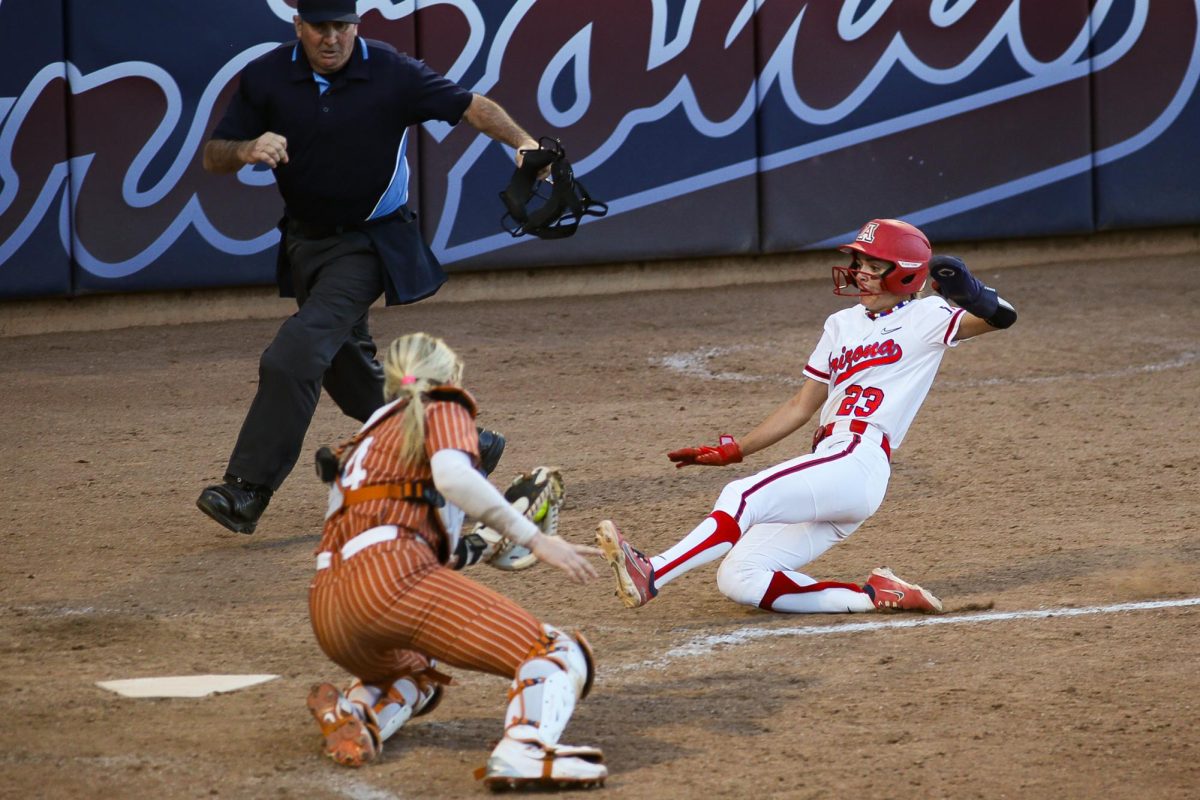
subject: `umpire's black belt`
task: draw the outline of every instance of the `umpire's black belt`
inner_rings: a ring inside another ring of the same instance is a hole
[[[288,217],[286,230],[289,235],[310,239],[320,239],[340,235],[347,232],[360,231],[399,218],[406,220],[410,218],[411,213],[404,206],[389,215],[361,222],[337,224],[310,222]]]

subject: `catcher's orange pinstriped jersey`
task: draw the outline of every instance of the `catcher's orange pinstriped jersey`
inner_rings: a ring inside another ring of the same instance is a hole
[[[320,647],[335,662],[367,683],[384,684],[426,668],[431,657],[453,666],[512,677],[542,636],[538,621],[512,601],[441,565],[435,552],[440,535],[432,518],[435,511],[425,503],[381,498],[350,506],[329,517],[318,550],[319,567],[309,592],[311,621]],[[457,449],[478,456],[478,434],[472,414],[460,403],[434,400],[426,405],[426,459],[412,468],[404,468],[397,458],[402,440],[399,412],[382,418],[390,406],[385,406],[364,426],[362,438],[343,468],[341,480],[347,490],[375,484],[432,479],[428,458],[440,449]],[[369,545],[343,560],[340,551],[348,542],[367,531],[382,531],[396,536]]]
[[[346,460],[337,483],[341,490],[350,491],[373,485],[402,483],[408,481],[433,481],[429,459],[436,451],[443,449],[461,450],[478,459],[478,434],[472,414],[461,403],[446,401],[427,402],[425,418],[425,459],[413,466],[402,465],[398,458],[402,442],[401,420],[403,409],[390,413],[402,399],[381,407],[363,427],[360,441]],[[327,520],[318,550],[336,554],[349,539],[366,530],[380,525],[393,524],[418,532],[436,548],[441,534],[433,518],[436,512],[428,503],[386,498],[351,505],[334,514]]]

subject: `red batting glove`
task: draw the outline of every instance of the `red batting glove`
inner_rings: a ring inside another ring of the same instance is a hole
[[[696,457],[696,463],[711,466],[723,466],[734,463],[739,463],[744,459],[740,446],[731,435],[720,435],[718,447],[701,447],[702,452]]]
[[[685,448],[668,453],[668,458],[675,463],[677,468],[691,465],[722,466],[741,462],[743,457],[740,446],[732,436],[722,435],[719,440],[719,446],[703,446],[695,448]]]
[[[669,460],[676,463],[677,468],[696,464],[696,458],[701,452],[700,448],[683,448],[667,453]]]

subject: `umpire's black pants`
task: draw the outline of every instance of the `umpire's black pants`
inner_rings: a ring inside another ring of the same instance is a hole
[[[383,268],[368,237],[361,232],[349,231],[326,238],[310,239],[288,233],[287,249],[299,310],[283,324],[260,359],[258,388],[229,461],[228,472],[244,480],[278,489],[297,461],[323,386],[344,413],[363,422],[383,403],[383,371],[375,359],[376,347],[368,331],[368,308],[383,292]]]

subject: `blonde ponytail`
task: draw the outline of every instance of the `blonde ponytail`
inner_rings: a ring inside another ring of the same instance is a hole
[[[463,366],[461,359],[443,340],[425,333],[413,333],[398,338],[389,345],[384,361],[384,395],[387,402],[407,397],[408,402],[400,422],[403,443],[399,457],[402,463],[410,466],[420,462],[424,454],[425,436],[425,413],[423,393],[438,385],[460,386]]]

